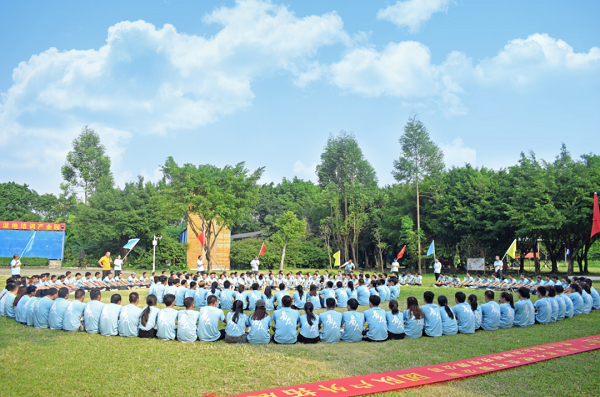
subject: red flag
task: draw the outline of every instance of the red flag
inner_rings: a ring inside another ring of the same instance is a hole
[[[201,245],[205,245],[206,241],[205,231],[203,230],[201,234],[198,237],[199,242],[200,240]]]
[[[264,256],[266,248],[265,243],[263,242],[259,255],[262,256]]]
[[[593,221],[591,235],[592,239],[595,234],[600,233],[600,210],[598,202],[598,197],[596,192],[594,195],[593,216]]]
[[[397,256],[397,260],[398,259],[402,258],[405,252],[406,246],[406,244],[402,249]]]

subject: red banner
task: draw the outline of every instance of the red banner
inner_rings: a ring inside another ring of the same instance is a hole
[[[417,368],[313,383],[285,387],[235,395],[234,397],[348,397],[389,391],[439,382],[497,371],[538,362],[554,358],[593,350],[600,349],[600,335],[588,337],[530,347],[469,359]]]
[[[66,223],[54,223],[32,222],[3,221],[0,221],[0,230],[13,230],[36,231],[65,231]]]

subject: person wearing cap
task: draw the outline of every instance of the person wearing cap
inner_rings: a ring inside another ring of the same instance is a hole
[[[250,329],[247,335],[247,341],[251,344],[268,344],[270,341],[270,328],[272,325],[271,317],[266,313],[266,304],[265,300],[261,299],[255,303],[256,308],[255,312],[248,317],[246,321]]]

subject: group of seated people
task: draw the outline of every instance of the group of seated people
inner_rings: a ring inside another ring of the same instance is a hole
[[[81,331],[109,336],[152,338],[185,342],[224,340],[229,343],[267,344],[271,341],[281,344],[332,342],[381,341],[425,336],[436,337],[460,333],[469,334],[479,330],[492,331],[502,328],[520,327],[552,323],[600,309],[600,295],[592,285],[592,280],[583,278],[566,279],[569,287],[546,285],[537,287],[535,305],[530,299],[530,289],[523,286],[517,290],[518,302],[514,302],[513,293],[502,291],[496,303],[494,290],[485,290],[485,303],[479,305],[477,296],[457,291],[454,297],[455,305],[450,308],[447,296],[441,295],[434,304],[435,293],[427,290],[423,295],[424,305],[420,306],[417,299],[412,296],[407,298],[405,311],[401,311],[397,299],[399,291],[396,277],[389,277],[389,288],[382,281],[372,280],[368,290],[363,279],[359,279],[356,290],[352,284],[345,288],[341,281],[337,281],[337,288],[333,290],[333,281],[329,281],[321,292],[315,296],[316,286],[311,286],[308,295],[299,284],[293,297],[285,290],[285,284],[280,284],[278,293],[268,296],[258,291],[257,284],[253,284],[251,293],[247,293],[241,284],[234,293],[225,282],[223,291],[218,291],[218,284],[214,283],[199,303],[195,294],[179,296],[166,288],[181,286],[183,281],[174,278],[164,279],[160,277],[161,283],[146,297],[146,306],[142,309],[138,292],[129,293],[129,304],[122,306],[120,294],[113,294],[108,304],[101,302],[102,292],[98,287],[89,291],[89,301],[85,304],[86,290],[79,287],[69,301],[69,287],[22,285],[20,278],[8,278],[6,287],[0,294],[0,315],[39,329],[48,328],[52,330]],[[378,306],[389,299],[388,312]],[[369,305],[369,309],[358,313],[358,305]],[[313,312],[321,306],[327,310],[317,315]],[[191,291],[198,290],[196,281],[190,283]],[[156,290],[160,285],[167,291],[162,295]],[[166,306],[163,310],[156,307],[160,301]],[[226,316],[222,309],[231,310]],[[345,307],[344,313],[335,309]],[[268,313],[274,309],[272,318]]]
[[[535,293],[539,286],[555,286],[559,285],[565,288],[569,286],[568,277],[564,276],[560,282],[557,275],[547,275],[543,278],[541,275],[535,276],[535,281],[533,275],[520,274],[519,279],[517,279],[511,274],[504,278],[500,278],[494,273],[491,278],[486,275],[482,277],[478,274],[473,278],[468,272],[462,281],[455,273],[453,276],[442,274],[435,283],[435,287],[450,287],[459,288],[466,287],[476,289],[489,289],[511,291],[517,291],[519,288],[524,287]]]
[[[80,273],[73,275],[71,271],[67,271],[65,275],[58,276],[48,273],[44,273],[40,275],[34,275],[30,277],[22,276],[11,276],[25,286],[34,286],[41,290],[54,287],[58,289],[64,287],[68,289],[70,293],[74,293],[78,289],[90,290],[95,288],[110,290],[124,290],[136,287],[148,287],[151,281],[146,272],[138,279],[134,271],[126,280],[121,274],[115,276],[111,273],[102,279],[100,272],[96,272],[92,278],[92,272],[86,272],[84,276]]]

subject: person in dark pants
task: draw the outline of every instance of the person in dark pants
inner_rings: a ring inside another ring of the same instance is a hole
[[[112,260],[110,256],[110,252],[106,252],[105,256],[101,257],[98,263],[102,268],[102,279],[106,278],[111,272],[111,266]]]

